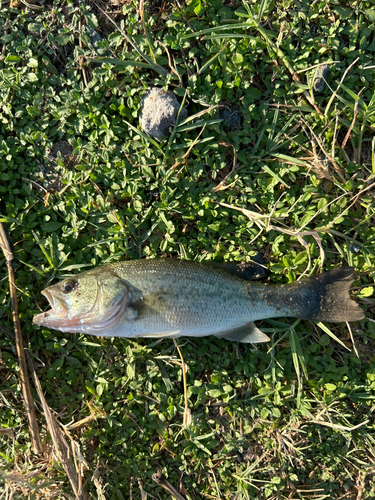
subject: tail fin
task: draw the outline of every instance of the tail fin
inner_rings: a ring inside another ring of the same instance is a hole
[[[300,318],[312,320],[317,322],[322,321],[340,322],[351,321],[358,321],[364,318],[365,314],[360,307],[350,296],[350,288],[353,281],[353,267],[340,267],[324,273],[312,276],[300,282],[303,287],[303,293],[305,304],[305,311],[300,313]]]

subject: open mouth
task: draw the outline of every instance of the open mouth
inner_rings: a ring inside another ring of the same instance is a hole
[[[51,308],[51,309],[47,311],[43,314],[48,314],[49,316],[53,316],[61,318],[65,317],[67,314],[68,310],[66,305],[65,302],[60,299],[55,295],[51,293],[48,289],[42,291],[42,295],[44,295],[48,301]]]
[[[55,295],[50,292],[47,288],[41,292],[46,298],[51,308],[47,311],[34,316],[33,322],[41,326],[54,327],[56,323],[67,317],[68,313],[68,308],[64,301],[60,299]]]

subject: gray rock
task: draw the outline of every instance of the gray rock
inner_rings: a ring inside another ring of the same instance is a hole
[[[152,88],[143,98],[143,106],[140,119],[142,130],[150,136],[159,140],[170,134],[172,128],[176,121],[177,115],[180,108],[180,104],[175,95],[171,92],[165,92],[159,88]],[[180,120],[184,119],[187,115],[187,111],[184,107],[180,114]]]
[[[314,82],[313,87],[316,92],[320,92],[324,91],[326,83],[325,81],[330,73],[330,66],[326,64],[323,64],[318,68]]]
[[[242,129],[243,123],[243,115],[241,111],[236,107],[230,104],[223,104],[219,109],[219,118],[224,121],[222,122],[224,126],[228,127],[230,131],[233,131]]]
[[[58,157],[58,153],[60,153],[63,158],[64,159],[65,159],[71,155],[73,150],[72,149],[72,148],[68,142],[64,140],[58,139],[54,144],[52,149],[51,152],[52,156],[57,158]]]

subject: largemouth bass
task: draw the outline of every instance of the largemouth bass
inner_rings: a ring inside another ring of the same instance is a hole
[[[253,322],[257,320],[280,317],[292,317],[316,321],[331,321],[335,322],[356,321],[364,318],[364,313],[357,303],[350,297],[353,269],[349,267],[337,268],[291,284],[275,285],[251,281],[249,270],[230,264],[202,263],[173,259],[152,259],[120,262],[96,268],[68,278],[45,289],[42,293],[49,302],[51,309],[34,317],[34,323],[65,332],[78,332],[100,336],[145,337],[215,336],[235,341],[256,343],[270,340],[267,336],[258,330]]]

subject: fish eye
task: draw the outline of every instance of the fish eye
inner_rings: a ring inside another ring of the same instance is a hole
[[[69,279],[62,283],[62,291],[65,293],[69,293],[74,289],[76,288],[77,284],[78,283],[74,280]]]

